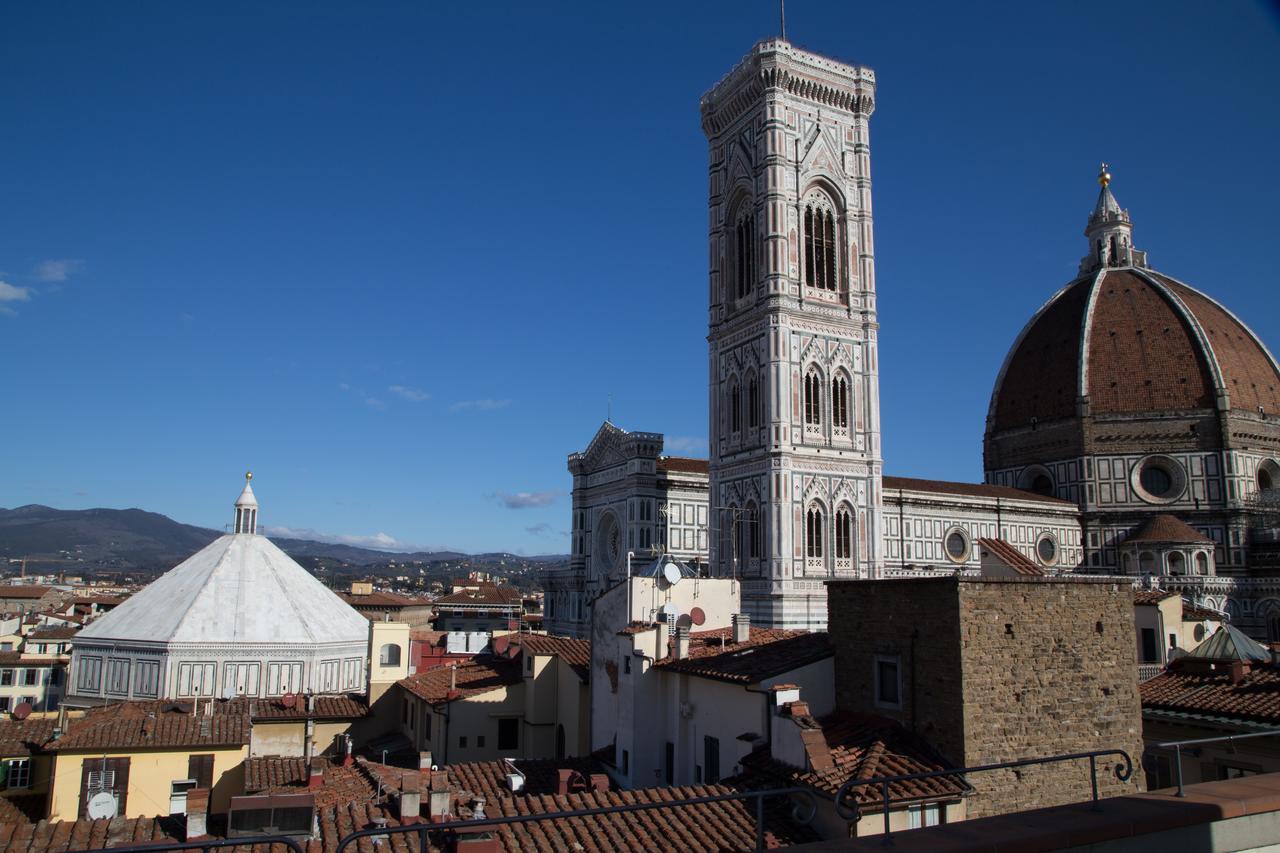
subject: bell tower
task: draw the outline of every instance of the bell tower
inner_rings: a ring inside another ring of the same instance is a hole
[[[877,337],[868,125],[874,106],[875,78],[872,70],[810,53],[777,38],[763,41],[701,99],[702,126],[709,143],[709,230],[710,560],[715,574],[742,578],[743,605],[755,625],[823,630],[826,626],[826,580],[878,576],[882,567],[882,509]]]

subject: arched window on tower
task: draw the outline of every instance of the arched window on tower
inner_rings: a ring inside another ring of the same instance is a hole
[[[760,403],[758,381],[755,372],[753,371],[748,375],[747,386],[747,418],[748,428],[754,430],[760,425]]]
[[[747,553],[750,560],[759,560],[761,553],[761,520],[756,502],[752,501],[747,504],[746,516],[744,522],[748,531]]]
[[[852,568],[854,524],[852,510],[845,504],[837,511],[835,526],[835,557],[837,570]]]
[[[806,564],[812,568],[819,568],[823,565],[824,549],[824,514],[820,506],[812,504],[807,511],[805,518],[805,546]]]
[[[835,218],[831,210],[821,203],[812,202],[806,206],[804,219],[805,227],[805,284],[810,287],[823,290],[833,291],[837,289],[836,240]]]
[[[849,381],[843,372],[837,373],[832,382],[832,424],[834,433],[839,436],[847,437],[849,432]]]
[[[806,372],[803,382],[804,427],[806,434],[817,435],[821,433],[822,413],[822,379],[816,368],[811,368]]]
[[[751,292],[755,283],[756,274],[755,257],[755,236],[754,217],[751,213],[744,211],[738,216],[735,227],[735,291],[734,295],[736,300],[745,299]]]
[[[736,435],[740,433],[741,429],[741,392],[737,377],[730,379],[729,410],[730,430],[732,434]]]

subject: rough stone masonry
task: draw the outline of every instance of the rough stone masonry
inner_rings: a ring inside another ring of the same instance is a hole
[[[1132,593],[1129,585],[1096,578],[987,578],[947,577],[829,582],[830,631],[835,647],[837,705],[844,710],[884,714],[916,732],[958,767],[1101,749],[1124,749],[1135,760],[1134,775],[1122,784],[1113,773],[1114,762],[1099,760],[1098,779],[1101,797],[1140,790],[1142,745]],[[1090,795],[1089,762],[1079,761],[974,774],[967,778],[976,791],[967,804],[970,818],[1087,800]],[[877,691],[877,678],[890,679],[896,669],[899,683]]]

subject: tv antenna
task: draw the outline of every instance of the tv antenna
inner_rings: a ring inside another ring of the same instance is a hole
[[[780,0],[780,37],[784,42],[786,39],[786,33],[785,4],[785,0]]]

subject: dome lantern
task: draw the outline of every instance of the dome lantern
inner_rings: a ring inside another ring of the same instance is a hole
[[[256,520],[258,508],[258,503],[251,487],[252,472],[245,472],[245,485],[234,506],[233,534],[252,534],[256,532]]]
[[[1112,178],[1107,163],[1102,163],[1097,180],[1101,187],[1097,201],[1088,221],[1084,234],[1088,238],[1089,252],[1081,261],[1080,270],[1082,274],[1106,267],[1147,266],[1146,253],[1132,247],[1132,224],[1128,211],[1120,207],[1109,186]]]

